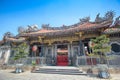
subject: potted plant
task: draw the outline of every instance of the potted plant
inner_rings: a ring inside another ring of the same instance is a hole
[[[34,72],[36,69],[36,61],[32,61],[32,67],[31,72]]]
[[[111,47],[109,44],[108,46],[109,40],[110,39],[105,36],[107,35],[102,35],[100,36],[95,39],[93,39],[91,40],[93,44],[92,48],[94,55],[95,55],[99,56],[100,62],[100,64],[98,64],[98,69],[99,73],[98,71],[98,76],[102,78],[109,78],[110,76],[108,72],[108,64],[109,66],[106,54],[108,52],[110,52],[111,48]],[[103,75],[104,75],[104,76],[103,77]]]
[[[25,59],[26,58],[28,54],[27,49],[27,45],[24,41],[24,43],[18,44],[16,48],[15,46],[13,49],[16,53],[13,59],[16,61],[18,61],[16,64],[16,68],[15,72],[18,73],[24,72],[23,71],[22,67],[23,65],[23,59]]]

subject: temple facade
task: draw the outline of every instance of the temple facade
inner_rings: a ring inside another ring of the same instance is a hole
[[[110,43],[108,43],[112,46],[111,51],[111,52],[107,54],[120,55],[120,22],[119,17],[115,19],[117,20],[113,22],[113,16],[114,16],[113,12],[109,11],[104,15],[106,16],[102,17],[99,17],[99,14],[97,15],[95,20],[94,22],[90,22],[90,17],[87,17],[79,20],[81,21],[77,23],[69,26],[64,25],[60,27],[52,27],[48,24],[43,24],[41,27],[41,29],[38,29],[37,25],[29,26],[28,25],[26,29],[22,27],[19,27],[18,30],[18,34],[15,36],[14,36],[9,32],[5,33],[5,35],[3,39],[0,43],[1,45],[0,50],[1,54],[0,55],[1,59],[5,58],[5,62],[9,64],[13,64],[15,62],[10,59],[12,57],[14,57],[16,51],[12,50],[12,47],[16,46],[24,42],[26,42],[28,46],[28,50],[29,54],[28,55],[28,59],[25,63],[29,64],[34,58],[37,64],[51,65],[58,66],[69,66],[82,65],[89,64],[87,65],[93,64],[95,65],[99,62],[98,60],[94,58],[92,64],[88,57],[87,54],[91,54],[92,52],[91,48],[90,47],[90,40],[95,38],[99,36],[104,34],[108,36],[110,39]],[[6,58],[5,54],[6,52],[7,56]]]

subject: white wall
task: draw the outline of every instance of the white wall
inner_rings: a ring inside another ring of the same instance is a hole
[[[10,49],[8,49],[7,51],[6,49],[5,55],[5,59],[4,63],[8,63],[8,62],[10,55]]]
[[[6,63],[7,65],[10,55],[10,53],[11,51],[9,46],[1,46],[0,49],[0,59],[2,62],[2,64]],[[4,54],[4,58],[1,58],[3,54]]]
[[[0,48],[0,60],[2,55],[2,50]]]

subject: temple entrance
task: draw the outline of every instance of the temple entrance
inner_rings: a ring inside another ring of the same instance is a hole
[[[68,45],[57,45],[57,66],[68,66]]]

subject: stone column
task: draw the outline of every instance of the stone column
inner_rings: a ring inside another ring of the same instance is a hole
[[[55,66],[57,63],[57,45],[53,46],[56,47],[54,49],[55,53],[55,57],[54,55],[55,61]]]
[[[70,66],[71,64],[71,44],[68,44],[68,60]]]
[[[68,44],[68,58],[70,58],[71,50],[70,52],[71,48],[70,50],[70,44]]]
[[[44,45],[42,43],[41,48],[41,56],[42,60],[41,58],[42,62],[41,60],[41,65],[45,64],[44,61],[45,63],[44,59],[45,55],[44,50]]]
[[[74,62],[73,59],[74,55],[73,57],[73,45],[71,43],[70,48],[71,46],[71,64],[72,66]]]
[[[43,45],[42,43],[41,48],[41,57],[45,56],[44,55],[44,51],[42,50],[44,50]]]
[[[79,41],[80,51],[80,55],[78,56],[83,56],[84,54],[84,45],[82,41],[82,40]]]
[[[76,66],[78,66],[78,56],[76,56]]]
[[[51,48],[51,53],[53,59],[54,56],[54,45],[52,45]]]

